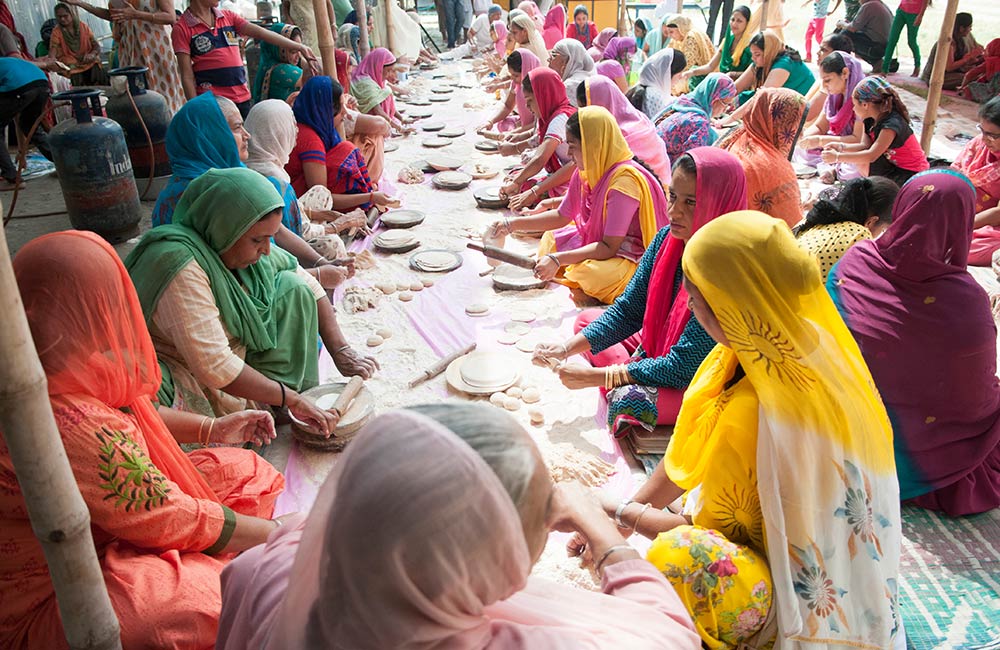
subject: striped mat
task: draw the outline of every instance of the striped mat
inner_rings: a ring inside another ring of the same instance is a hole
[[[1000,509],[976,516],[955,518],[913,507],[903,507],[903,543],[900,573],[900,604],[909,650],[1000,650]]]

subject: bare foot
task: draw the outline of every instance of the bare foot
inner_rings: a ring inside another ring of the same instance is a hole
[[[836,173],[832,170],[826,170],[819,177],[821,182],[828,185],[832,185],[836,180]]]

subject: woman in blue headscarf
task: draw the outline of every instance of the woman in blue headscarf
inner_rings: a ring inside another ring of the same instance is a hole
[[[254,103],[269,99],[285,100],[298,86],[303,74],[303,69],[299,64],[301,54],[266,42],[260,42],[260,60],[253,83],[252,94]],[[269,27],[270,31],[277,33],[293,41],[302,42],[301,30],[297,26],[284,23],[275,23]]]
[[[296,193],[302,197],[312,186],[323,185],[333,194],[333,207],[338,210],[360,207],[367,209],[373,205],[380,208],[398,206],[398,202],[376,190],[368,174],[366,163],[359,149],[351,142],[341,138],[336,125],[343,117],[343,87],[326,75],[308,80],[296,98],[293,109],[298,126],[296,144],[290,155],[286,168]]]
[[[360,29],[356,24],[346,23],[338,29],[337,47],[354,56],[355,64],[360,62],[361,58],[359,46],[360,40]]]
[[[663,141],[671,160],[675,160],[695,147],[710,146],[719,138],[711,124],[712,118],[722,115],[738,94],[735,84],[729,76],[719,73],[711,73],[705,77],[696,89],[682,96],[672,103],[656,120],[658,134]]]

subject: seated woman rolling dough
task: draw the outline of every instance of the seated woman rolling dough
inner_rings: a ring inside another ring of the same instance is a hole
[[[162,404],[207,415],[223,415],[244,409],[249,400],[288,409],[298,418],[327,424],[327,417],[298,394],[318,384],[317,333],[329,350],[341,374],[370,377],[378,366],[374,359],[359,356],[345,341],[326,291],[284,251],[269,242],[280,225],[283,201],[271,183],[257,172],[243,168],[208,171],[190,184],[178,204],[174,224],[151,229],[126,258],[164,374],[159,396]]]
[[[264,411],[243,411],[215,420],[153,405],[161,373],[134,287],[114,248],[92,233],[72,230],[41,236],[22,247],[12,265],[31,332],[45,374],[52,413],[80,494],[86,503],[93,542],[126,650],[156,647],[206,650],[214,646],[221,603],[219,575],[231,555],[263,543],[276,526],[269,518],[284,484],[283,477],[254,451],[230,447],[201,448],[185,455],[177,443],[267,444],[275,437],[272,417]],[[4,603],[0,621],[0,647],[64,649],[67,643],[44,554],[32,526],[7,445],[0,436],[0,523],[5,541],[0,548],[0,586]]]
[[[481,135],[504,142],[516,138],[530,137],[534,133],[536,117],[526,104],[522,84],[523,77],[542,64],[532,52],[524,48],[518,48],[507,57],[507,65],[510,75],[510,82],[503,103],[496,113],[482,126],[476,131]],[[496,125],[499,131],[507,133],[502,135],[488,133]],[[510,114],[516,110],[516,117]]]
[[[638,261],[667,220],[667,207],[662,187],[654,175],[636,162],[612,114],[602,107],[587,106],[568,119],[566,134],[570,155],[577,165],[569,189],[558,209],[531,216],[506,219],[491,226],[486,239],[518,231],[535,232],[545,230],[539,249],[534,275],[542,281],[554,280],[607,304],[612,303],[625,289],[636,270]]]
[[[660,573],[628,546],[590,493],[577,483],[554,484],[531,437],[508,414],[480,404],[447,403],[412,407],[380,415],[358,433],[322,487],[307,520],[281,527],[265,544],[237,558],[222,578],[224,600],[217,650],[299,650],[336,647],[363,650],[418,647],[463,650],[597,649],[619,647],[634,650],[698,650],[700,641],[676,594]],[[545,548],[549,530],[578,531],[599,561],[600,592],[559,584],[529,574]]]
[[[680,260],[687,240],[705,224],[723,214],[746,209],[746,181],[741,164],[733,155],[716,148],[702,147],[693,149],[676,161],[668,198],[670,225],[662,229],[644,254],[628,287],[607,310],[587,309],[576,319],[575,335],[560,345],[539,344],[534,353],[535,364],[548,366],[580,353],[593,367],[564,363],[555,369],[568,388],[603,387],[608,401],[608,425],[615,437],[624,437],[632,426],[652,430],[655,426],[675,423],[684,391],[715,343],[689,311]],[[718,178],[726,178],[725,184],[717,184]]]
[[[292,107],[298,126],[296,143],[285,167],[296,194],[300,197],[316,185],[327,187],[333,196],[333,208],[341,210],[357,208],[367,209],[373,206],[381,209],[398,206],[398,202],[382,192],[377,191],[368,175],[366,165],[358,148],[352,142],[341,139],[338,127],[344,115],[343,90],[340,83],[326,76],[318,76],[310,79],[303,87]]]
[[[527,106],[535,114],[537,127],[533,137],[502,144],[499,152],[504,155],[510,155],[534,147],[533,151],[523,167],[510,173],[500,191],[502,196],[513,198],[522,193],[527,193],[533,202],[541,199],[547,193],[552,197],[564,195],[574,169],[565,138],[567,119],[577,111],[568,101],[564,84],[559,74],[550,68],[540,67],[531,71],[523,81],[522,88]],[[550,175],[537,185],[528,185],[529,180],[544,168]]]
[[[891,649],[900,630],[897,591],[901,538],[899,495],[890,422],[858,347],[823,287],[815,260],[798,246],[785,223],[758,212],[736,212],[707,223],[687,244],[681,262],[694,316],[718,343],[691,381],[664,460],[633,497],[619,503],[607,498],[604,510],[620,524],[654,540],[646,556],[669,579],[688,606],[706,648],[768,647],[771,639],[786,640],[794,647]],[[686,493],[685,516],[661,510]]]

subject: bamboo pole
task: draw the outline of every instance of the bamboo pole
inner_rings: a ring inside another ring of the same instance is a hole
[[[0,425],[26,505],[33,530],[42,547],[54,589],[65,635],[71,650],[121,650],[118,621],[109,599],[91,534],[89,512],[76,483],[53,416],[47,392],[46,378],[36,352],[15,280],[4,231],[0,230],[0,331],[4,332],[0,348]]]
[[[392,8],[396,0],[382,0],[382,4],[385,14],[386,48],[395,55],[396,54],[395,43],[395,36],[393,28]]]
[[[364,0],[354,0],[354,7],[357,17],[360,34],[360,41],[359,43],[360,53],[362,57],[366,56],[370,50],[370,39],[368,31],[368,27],[367,8]]]
[[[921,138],[921,146],[927,156],[929,156],[937,119],[937,115],[943,88],[943,83],[947,65],[958,4],[958,0],[948,0],[936,48],[935,60],[932,70],[923,122]]]
[[[331,20],[328,10],[328,0],[312,0],[321,60],[324,74],[336,80],[335,40],[332,33]]]

